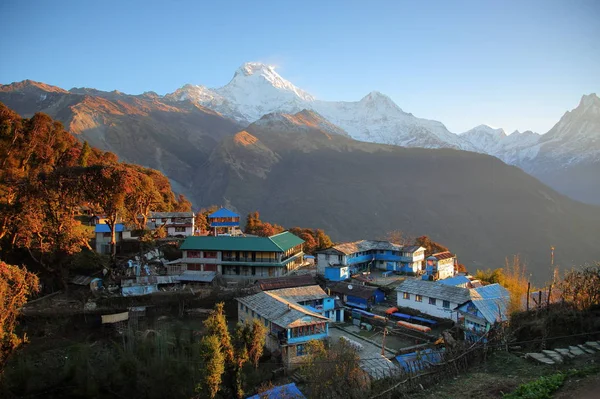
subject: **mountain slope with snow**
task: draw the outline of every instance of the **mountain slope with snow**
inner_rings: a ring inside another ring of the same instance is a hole
[[[270,66],[259,63],[246,63],[237,70],[229,83],[221,88],[211,89],[201,86],[187,85],[164,97],[172,101],[191,101],[243,123],[251,123],[257,121],[265,114],[274,113],[294,114],[305,109],[315,111],[345,131],[356,140],[412,147],[437,148],[454,148],[475,151],[476,149],[466,140],[452,133],[440,122],[418,118],[398,107],[389,97],[378,92],[370,93],[359,101],[349,102],[320,101],[283,78]]]

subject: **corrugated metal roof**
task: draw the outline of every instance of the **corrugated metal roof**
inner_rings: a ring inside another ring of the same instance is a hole
[[[303,275],[281,277],[266,279],[257,280],[258,286],[259,284],[261,290],[266,291],[276,289],[305,286],[312,285],[316,284],[314,277],[308,274]]]
[[[156,218],[190,218],[194,217],[194,213],[192,212],[150,212],[149,217],[149,219]]]
[[[429,258],[433,257],[439,260],[447,259],[455,257],[454,256],[454,255],[448,251],[444,251],[446,252],[435,253],[437,254],[432,254]]]
[[[441,280],[438,280],[439,283],[447,285],[456,286],[470,283],[470,279],[469,279],[465,276],[456,276],[454,277],[453,277]]]
[[[396,290],[402,292],[406,292],[410,294],[418,294],[424,296],[442,300],[447,300],[453,303],[462,304],[468,301],[470,298],[469,290],[465,288],[442,284],[438,282],[434,282],[410,279],[411,280],[406,280],[397,287]]]
[[[220,236],[216,237],[210,236],[191,236],[186,238],[180,249],[185,250],[205,250],[228,251],[251,251],[274,252],[282,252],[301,244],[305,241],[288,232],[284,232],[270,237],[240,237]]]
[[[318,285],[313,285],[311,286],[298,287],[294,287],[272,290],[268,293],[276,295],[289,301],[292,301],[297,303],[306,301],[323,299],[328,297],[324,290]]]
[[[487,321],[492,324],[498,321],[504,321],[508,320],[507,310],[510,302],[510,294],[506,288],[497,283],[475,288],[470,290],[471,300]]]
[[[72,278],[71,278],[70,282],[76,285],[88,285],[92,282],[91,281],[96,277],[90,276],[77,275]]]
[[[271,291],[267,291],[235,299],[268,320],[284,328],[290,328],[305,325],[309,325],[329,320],[329,319],[316,313],[311,312],[299,305],[271,293]]]
[[[419,250],[425,250],[425,248],[418,246],[405,246],[387,241],[369,240],[361,240],[359,241],[351,242],[335,245],[323,251],[317,251],[322,252],[333,249],[347,255],[353,254],[358,252],[362,252],[374,250],[388,250],[409,253],[413,253]]]
[[[247,399],[306,399],[306,398],[293,382],[285,385],[279,386],[265,391],[259,394],[248,397]]]
[[[345,282],[339,282],[335,284],[328,287],[332,292],[341,293],[341,294],[354,296],[359,298],[368,299],[372,297],[378,289],[377,287],[365,286],[366,285],[349,284]],[[348,288],[351,286],[353,288]]]
[[[110,228],[108,224],[96,224],[95,227],[95,233],[111,233]],[[124,231],[124,224],[119,223],[115,225],[115,232],[120,232]]]
[[[226,208],[220,208],[220,209],[216,211],[209,215],[208,214],[208,218],[234,218],[239,217],[241,216],[237,214],[230,210]]]
[[[216,272],[212,271],[206,271],[202,272],[194,271],[185,271],[180,275],[174,276],[174,279],[179,281],[196,282],[212,282],[216,276]]]

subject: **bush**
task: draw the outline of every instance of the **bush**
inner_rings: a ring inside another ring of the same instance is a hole
[[[503,396],[506,399],[550,399],[553,393],[562,386],[566,378],[565,374],[559,373],[546,377],[541,377],[531,382],[520,385],[514,392]]]

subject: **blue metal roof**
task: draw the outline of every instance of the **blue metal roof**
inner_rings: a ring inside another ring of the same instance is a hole
[[[492,324],[497,321],[504,321],[508,320],[507,312],[510,299],[510,294],[506,288],[497,283],[481,287],[471,289],[471,301],[473,304],[488,322]]]
[[[240,217],[239,215],[225,208],[220,208],[220,209],[209,215],[208,218],[231,218]]]
[[[96,224],[95,227],[95,233],[110,233],[110,227],[106,224]],[[124,230],[124,225],[119,223],[115,225],[115,232],[123,232]]]
[[[410,320],[411,316],[410,315],[397,312],[393,313],[392,312],[392,316],[408,320]]]
[[[275,387],[260,394],[254,395],[247,398],[248,399],[307,399],[293,382],[282,386]]]
[[[453,277],[437,281],[442,284],[456,286],[468,283],[471,281],[465,276],[456,276],[454,277]]]
[[[433,320],[420,317],[416,316],[411,316],[411,320],[419,321],[424,323],[432,325],[436,325],[437,323],[437,322]]]

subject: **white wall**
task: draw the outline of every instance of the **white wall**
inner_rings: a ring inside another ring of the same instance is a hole
[[[425,314],[436,317],[450,319],[456,322],[457,318],[457,313],[453,310],[459,305],[456,303],[450,302],[450,308],[443,308],[443,299],[436,298],[436,305],[429,304],[429,297],[423,296],[422,298],[422,302],[418,302],[415,300],[416,296],[415,294],[410,294],[410,299],[403,299],[403,292],[397,291],[397,305],[400,307],[404,307],[413,309]]]

